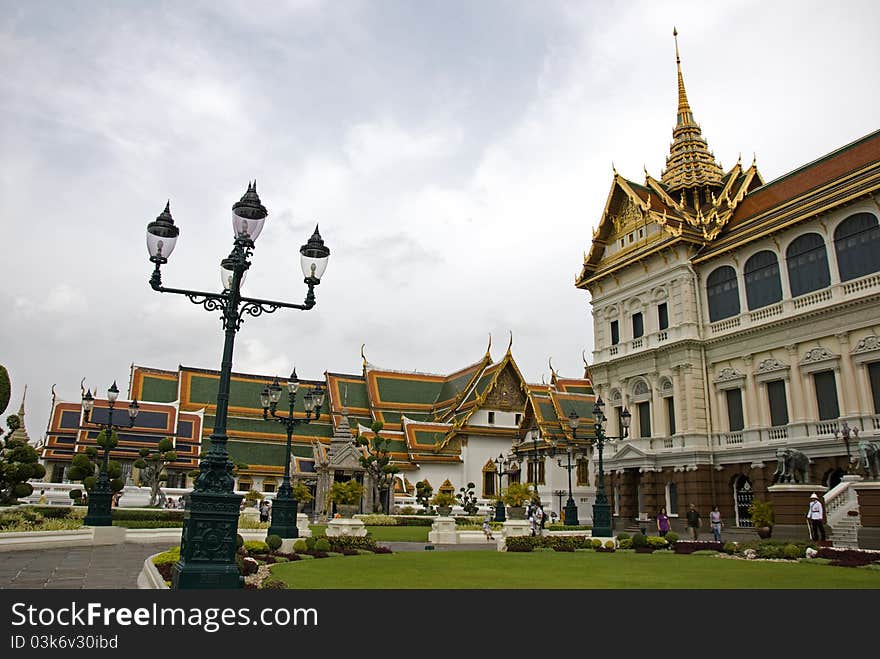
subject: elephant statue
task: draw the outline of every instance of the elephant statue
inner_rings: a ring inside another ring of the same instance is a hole
[[[860,464],[865,470],[868,478],[874,480],[880,478],[880,442],[874,442],[861,439],[858,443],[858,452]]]
[[[781,483],[792,482],[795,483],[804,483],[806,482],[810,460],[804,453],[796,449],[786,448],[777,450],[777,468],[774,474],[774,483]]]

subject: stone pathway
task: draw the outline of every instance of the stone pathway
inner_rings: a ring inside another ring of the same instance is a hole
[[[12,551],[0,553],[0,589],[136,589],[138,576],[147,556],[169,549],[169,542],[158,544],[140,544],[128,543],[120,545]]]

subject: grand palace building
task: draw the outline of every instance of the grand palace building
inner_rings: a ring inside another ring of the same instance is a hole
[[[765,497],[777,466],[777,450],[788,447],[802,451],[810,460],[807,482],[833,487],[848,470],[848,452],[855,460],[858,441],[880,437],[880,131],[865,136],[767,183],[755,165],[739,162],[725,172],[710,151],[688,101],[676,41],[678,109],[666,166],[657,179],[647,173],[639,184],[616,172],[576,286],[590,294],[595,340],[591,373],[594,388],[607,404],[611,434],[620,434],[619,415],[624,408],[633,414],[629,439],[613,442],[605,453],[606,489],[613,494],[613,513],[624,519],[653,517],[661,507],[682,518],[691,502],[705,515],[716,503],[728,524],[750,525],[748,507],[753,497]]]

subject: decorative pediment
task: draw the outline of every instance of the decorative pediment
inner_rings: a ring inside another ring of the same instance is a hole
[[[827,349],[822,347],[816,347],[807,352],[801,361],[801,364],[804,365],[833,360],[839,359],[839,355],[833,353]]]
[[[513,368],[508,365],[499,375],[492,388],[488,393],[482,407],[490,409],[496,409],[504,411],[521,411],[525,405],[526,400],[522,387],[522,380],[517,375]]]
[[[718,374],[715,380],[715,383],[721,383],[734,381],[744,379],[744,374],[732,367],[724,367]]]
[[[613,455],[614,461],[625,459],[647,459],[649,455],[631,443],[628,443]]]
[[[760,374],[785,370],[789,368],[789,366],[774,358],[768,358],[760,362],[756,370],[756,374]]]
[[[644,223],[645,219],[644,213],[640,207],[635,204],[631,198],[627,197],[623,201],[618,211],[610,216],[613,228],[613,235],[616,236],[626,233],[631,229],[636,226]]]
[[[859,342],[851,353],[854,355],[869,352],[880,351],[880,337],[874,335],[870,335],[859,341]]]

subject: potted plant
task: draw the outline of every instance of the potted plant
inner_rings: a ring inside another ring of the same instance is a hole
[[[513,482],[509,484],[508,488],[503,491],[501,499],[509,508],[506,515],[510,519],[525,519],[524,505],[531,500],[535,494],[530,485]]]
[[[344,517],[350,517],[358,511],[359,506],[363,493],[363,486],[355,480],[350,480],[345,482],[334,482],[331,486],[327,496],[328,503],[335,503],[337,508],[337,512]]]
[[[451,493],[444,491],[440,491],[431,499],[431,503],[437,507],[437,513],[442,516],[446,516],[451,515],[452,507],[456,502],[455,496]]]
[[[771,537],[774,521],[774,511],[771,503],[758,500],[754,500],[749,509],[753,526],[760,538],[765,539]]]
[[[261,501],[265,496],[260,492],[255,490],[249,490],[245,495],[245,499],[247,507],[256,507],[259,501]]]

